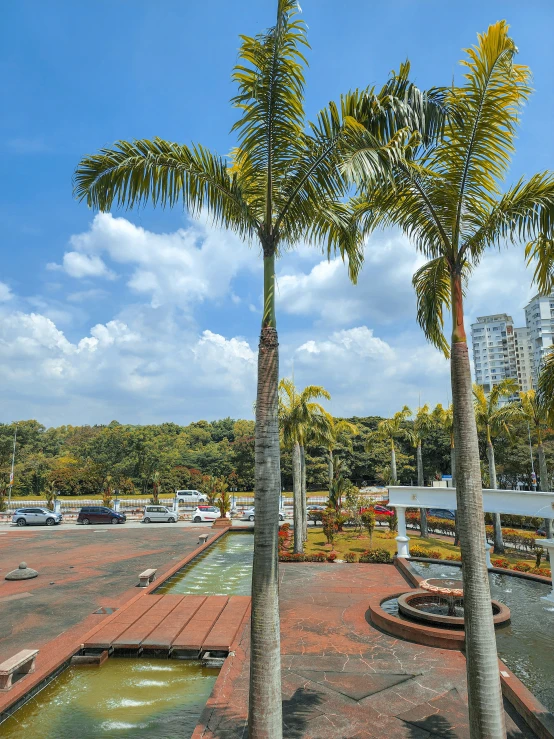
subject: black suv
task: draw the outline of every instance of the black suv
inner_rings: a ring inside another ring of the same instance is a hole
[[[107,507],[101,506],[89,506],[85,507],[82,507],[77,518],[77,522],[86,525],[93,523],[101,523],[122,524],[126,522],[126,516]]]

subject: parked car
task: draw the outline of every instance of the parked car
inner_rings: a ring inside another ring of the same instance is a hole
[[[313,512],[321,511],[321,512],[326,510],[326,507],[322,505],[314,504],[309,504],[311,505],[307,505],[307,511],[308,513]]]
[[[394,511],[384,506],[380,505],[374,505],[370,506],[365,506],[360,509],[360,514],[361,514],[368,510],[373,509],[376,516],[394,516]]]
[[[455,520],[455,512],[447,509],[436,509],[432,508],[427,510],[428,515],[432,517],[453,520]]]
[[[32,508],[22,508],[15,511],[12,517],[12,523],[13,523],[19,526],[34,525],[44,525],[51,526],[59,524],[63,519],[62,514],[50,511],[49,509],[43,508]]]
[[[145,507],[142,521],[143,523],[160,522],[176,523],[178,518],[178,514],[164,506],[156,505],[150,505]]]
[[[546,531],[545,527],[541,527],[536,530],[536,535],[539,536],[546,536]]]
[[[202,522],[209,522],[213,521],[217,519],[221,516],[219,508],[215,506],[201,505],[196,508],[193,513],[192,518],[193,522],[197,523]],[[231,515],[227,512],[226,516],[228,519]]]
[[[126,516],[107,507],[101,506],[88,506],[81,508],[77,517],[76,522],[86,525],[93,523],[100,523],[123,524],[126,522]]]
[[[196,490],[178,490],[174,493],[178,502],[184,502],[186,506],[187,504],[200,503],[205,503],[207,500],[206,496],[200,492]]]
[[[241,520],[247,520],[253,522],[255,519],[255,508],[253,507],[243,511],[241,518]],[[286,513],[282,508],[279,512],[279,520],[282,521],[284,520]]]

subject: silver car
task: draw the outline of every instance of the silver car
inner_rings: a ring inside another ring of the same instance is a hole
[[[45,508],[23,508],[15,510],[11,522],[19,526],[34,525],[43,525],[52,526],[61,523],[63,518],[61,513],[53,512]]]
[[[255,508],[253,507],[243,511],[241,518],[241,520],[247,520],[253,522],[255,519]],[[284,520],[286,513],[282,508],[279,512],[279,520],[282,521]]]

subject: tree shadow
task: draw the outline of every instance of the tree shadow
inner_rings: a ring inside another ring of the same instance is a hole
[[[435,714],[415,723],[405,723],[410,732],[411,739],[423,739],[425,733],[437,739],[469,739],[469,727],[461,732],[456,731],[452,724],[443,715]]]
[[[298,688],[294,693],[290,699],[283,701],[283,735],[290,739],[299,739],[303,737],[308,723],[310,719],[314,718],[314,712],[318,714],[317,708],[323,701],[322,695],[310,689]]]

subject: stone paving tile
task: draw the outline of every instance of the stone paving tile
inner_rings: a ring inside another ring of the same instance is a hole
[[[467,697],[465,685],[465,659],[460,652],[435,649],[398,640],[375,629],[367,619],[367,600],[370,593],[389,595],[408,591],[410,587],[395,568],[384,565],[332,564],[291,563],[280,566],[280,597],[284,736],[290,739],[463,739],[467,736]],[[248,693],[249,626],[246,626],[236,654],[222,672],[223,690],[207,709],[205,726],[194,734],[194,739],[222,737],[237,739],[245,737]],[[506,718],[509,739],[528,739],[532,734],[517,727],[508,714]]]

